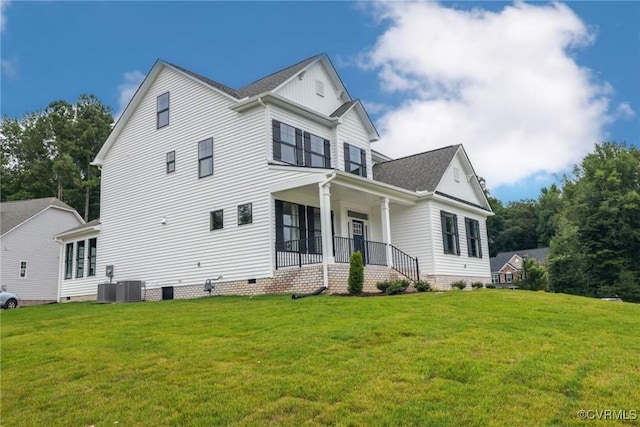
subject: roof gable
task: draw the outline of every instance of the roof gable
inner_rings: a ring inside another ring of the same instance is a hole
[[[0,235],[4,235],[50,207],[53,207],[66,210],[75,214],[80,221],[84,222],[78,213],[70,206],[54,197],[45,198],[16,201],[4,202],[0,203]]]
[[[349,111],[353,110],[358,116],[367,131],[369,138],[369,142],[373,142],[379,140],[380,138],[378,131],[363,106],[361,100],[358,99],[352,100],[346,102],[336,109],[329,117],[340,118],[347,114]]]
[[[549,248],[547,247],[541,248],[529,249],[499,253],[494,257],[490,258],[490,267],[492,272],[499,272],[508,264],[510,264],[516,268],[520,268],[519,263],[512,262],[515,259],[523,259],[524,257],[536,259],[539,263],[546,264],[548,258]]]
[[[373,176],[374,180],[381,181],[399,187],[414,191],[435,191],[440,180],[460,146],[461,145],[454,145],[377,164],[373,166]]]
[[[439,194],[449,196],[475,204],[484,208],[490,211],[490,206],[473,168],[463,147],[460,144],[459,148],[449,162],[436,187],[435,191]]]

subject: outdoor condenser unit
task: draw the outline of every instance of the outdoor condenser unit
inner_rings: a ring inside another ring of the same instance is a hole
[[[131,281],[118,281],[116,288],[116,302],[134,302],[141,301],[141,290],[143,282],[130,280]]]
[[[111,303],[116,301],[116,283],[99,283],[98,286],[97,298],[97,302],[102,303]]]

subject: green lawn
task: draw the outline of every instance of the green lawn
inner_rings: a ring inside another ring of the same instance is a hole
[[[637,411],[639,420],[625,420],[624,425],[640,425],[640,305],[525,291],[485,290],[361,298],[321,296],[292,301],[288,296],[226,297],[107,305],[76,303],[24,308],[1,313],[1,422],[3,426],[94,426],[327,425],[478,426],[589,425],[613,425],[614,421],[579,421],[578,410],[625,410],[628,419]]]

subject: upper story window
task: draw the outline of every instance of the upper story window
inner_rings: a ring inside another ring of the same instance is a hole
[[[447,254],[460,255],[457,221],[457,215],[450,213],[441,211],[441,222],[443,241],[444,253]]]
[[[367,178],[366,151],[354,146],[344,142],[344,145],[345,171],[351,173]]]
[[[157,127],[158,129],[168,125],[169,123],[169,91],[157,97]]]
[[[170,173],[175,171],[175,151],[171,151],[166,154],[166,173]]]
[[[224,228],[223,227],[223,210],[215,210],[217,211],[212,211],[210,214],[210,231],[215,230]]]
[[[252,222],[252,203],[247,203],[238,206],[238,225],[251,224]]]
[[[199,163],[198,167],[199,177],[200,178],[208,176],[213,175],[213,138],[209,138],[199,142],[198,145],[198,155]]]
[[[313,134],[280,122],[273,120],[272,124],[273,134],[273,159],[297,166],[331,168],[331,150],[330,141]]]
[[[482,258],[481,243],[480,235],[479,222],[476,220],[468,218],[465,218],[465,224],[467,240],[468,252],[468,256],[471,257]]]
[[[20,264],[20,268],[19,277],[22,278],[26,278],[27,276],[27,262],[25,261],[21,261]]]

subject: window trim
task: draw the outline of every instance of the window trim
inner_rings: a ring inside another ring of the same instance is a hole
[[[203,178],[214,175],[214,143],[213,136],[200,141],[198,141],[198,179]],[[201,157],[200,148],[202,143],[210,143],[211,147],[211,154],[206,156]],[[206,175],[203,175],[202,168],[202,161],[209,161],[211,165],[211,173],[207,173]]]
[[[512,272],[509,272],[505,273],[505,282],[508,283],[513,283],[513,279],[514,277]]]
[[[482,250],[480,228],[480,224],[478,220],[466,217],[465,218],[465,224],[467,243],[468,257],[473,258],[482,258]],[[475,249],[476,254],[474,256],[472,249]]]
[[[27,277],[27,268],[28,264],[27,261],[20,261],[19,278],[22,279],[26,279]]]
[[[451,255],[460,255],[459,233],[458,226],[457,215],[452,213],[440,210],[441,220],[441,225],[443,244],[443,250],[444,254]],[[446,228],[446,222],[447,218],[452,218],[454,227],[454,232],[448,232]],[[455,248],[449,248],[447,237],[450,235],[454,237],[453,243],[455,244]]]
[[[156,113],[157,119],[156,121],[157,129],[163,128],[169,125],[170,119],[169,121],[170,100],[170,96],[168,91],[157,96],[156,107]],[[159,101],[161,97],[167,95],[167,104],[166,108],[160,109]],[[160,120],[161,114],[166,113],[167,119],[166,124],[160,125]]]
[[[273,160],[292,165],[302,167],[331,169],[332,160],[331,159],[331,144],[330,140],[283,122],[273,119],[272,122],[272,138]],[[294,144],[288,141],[284,141],[281,136],[282,124],[294,130]],[[283,145],[293,150],[294,156],[293,163],[282,159],[282,151]],[[323,152],[321,153],[313,150],[311,142],[313,136],[323,142]],[[323,157],[323,166],[313,166],[313,156]]]
[[[176,162],[175,154],[175,150],[166,153],[166,172],[167,174],[175,172]]]
[[[501,283],[500,278],[500,273],[496,273],[492,274],[492,283],[496,284],[500,284]]]
[[[97,266],[97,238],[90,238],[89,243],[87,257],[88,262],[87,269],[87,277],[92,277],[96,276]],[[92,247],[93,249],[93,255],[92,252]]]
[[[366,150],[351,144],[344,142],[344,171],[362,177],[367,178],[367,171]],[[352,147],[360,151],[360,157],[359,161],[351,160],[351,147]],[[351,165],[357,165],[358,174],[357,172],[351,170]]]
[[[252,218],[253,220],[252,202],[247,203],[243,204],[237,206],[237,225],[239,226],[251,224],[253,223]],[[248,217],[248,221],[246,222],[242,222],[241,219],[241,208],[247,206],[248,206],[249,210]]]
[[[220,230],[224,228],[224,209],[219,209],[210,212],[210,231]],[[220,222],[219,226],[216,226],[216,220],[215,215],[219,213],[220,215]]]

